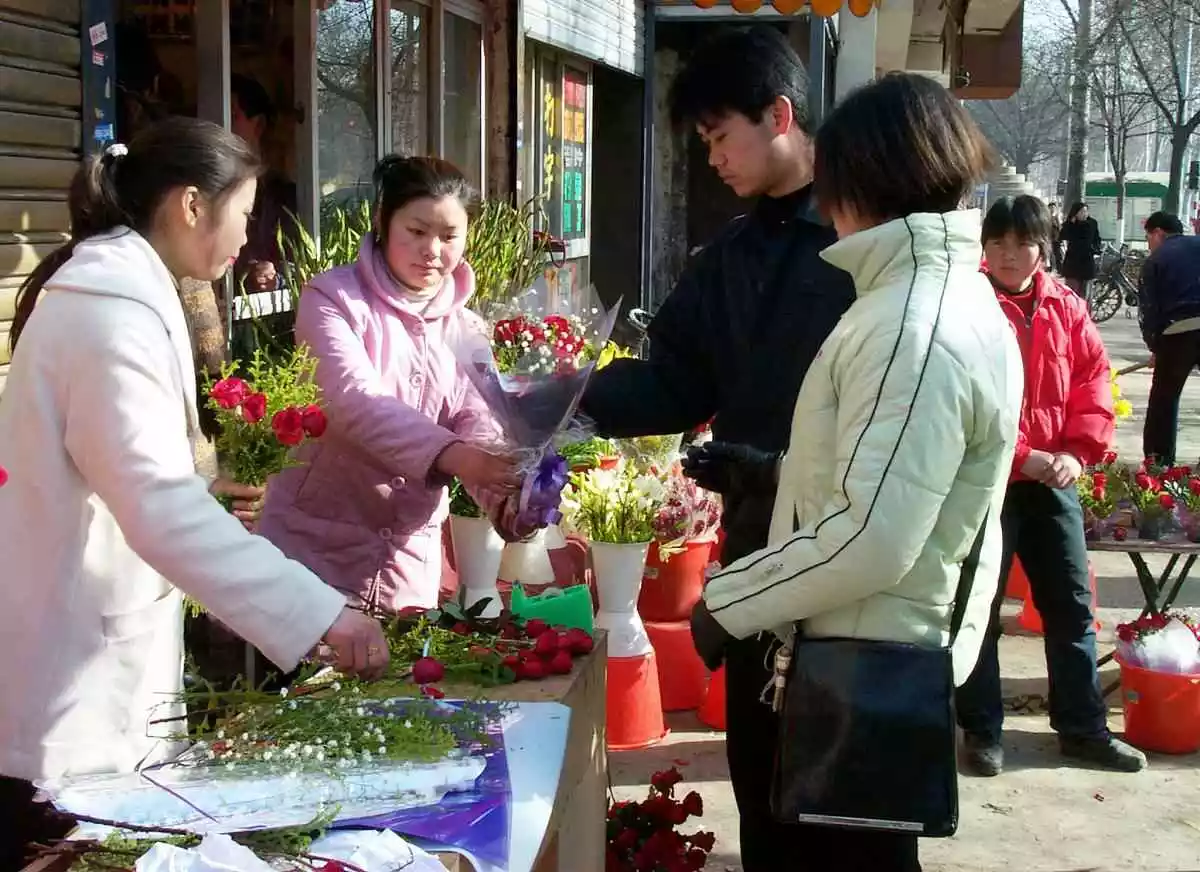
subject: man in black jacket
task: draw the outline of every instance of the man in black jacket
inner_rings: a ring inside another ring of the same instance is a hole
[[[836,240],[835,232],[818,218],[811,196],[812,142],[806,99],[807,76],[802,63],[781,33],[768,27],[724,31],[697,48],[674,83],[670,97],[675,123],[693,123],[708,149],[710,165],[739,196],[758,199],[750,213],[730,223],[714,241],[694,256],[650,325],[648,359],[616,361],[595,376],[581,405],[604,434],[620,437],[686,432],[711,419],[715,442],[690,467],[698,482],[725,495],[723,562],[727,564],[766,546],[774,500],[776,463],[788,440],[796,398],[809,365],[855,294],[849,276],[821,260],[818,253]],[[790,858],[800,850],[821,869],[823,848],[812,845],[811,828],[801,839],[793,826],[774,822],[768,809],[778,718],[759,698],[772,675],[767,664],[770,639],[753,637],[726,644],[727,755],[740,818],[742,864],[746,872],[799,868]],[[831,832],[830,837],[864,839],[864,835]],[[702,625],[696,632],[724,632]]]
[[[1143,455],[1165,464],[1174,464],[1180,397],[1189,375],[1200,362],[1200,238],[1183,236],[1183,227],[1177,216],[1159,210],[1148,217],[1144,226],[1150,254],[1142,268],[1139,296],[1139,315],[1144,341],[1154,356],[1154,370],[1143,434]]]

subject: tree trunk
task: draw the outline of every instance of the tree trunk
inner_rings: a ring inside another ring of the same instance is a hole
[[[1117,190],[1116,205],[1116,221],[1114,245],[1118,248],[1125,242],[1125,216],[1126,190],[1126,173],[1123,169],[1114,173]]]
[[[197,375],[218,376],[226,359],[226,344],[222,318],[212,283],[191,279],[183,279],[180,284],[180,298],[191,330]]]
[[[1183,173],[1183,167],[1192,130],[1188,128],[1176,128],[1171,137],[1171,149],[1169,163],[1169,180],[1167,196],[1163,204],[1163,210],[1178,215],[1182,201]]]
[[[1086,170],[1088,150],[1088,135],[1090,130],[1091,24],[1092,0],[1079,0],[1073,73],[1070,97],[1070,121],[1067,180],[1066,185],[1065,210],[1069,211],[1071,205],[1084,199]]]

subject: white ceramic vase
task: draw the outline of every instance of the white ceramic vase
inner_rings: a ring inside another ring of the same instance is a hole
[[[613,658],[643,657],[652,652],[652,645],[636,608],[650,543],[622,544],[591,542],[590,547],[599,603],[595,626],[604,628],[608,633],[608,657]]]
[[[556,579],[547,549],[547,530],[543,529],[534,534],[528,541],[505,545],[498,575],[501,580],[510,583],[519,582],[526,586],[552,584]]]
[[[486,598],[491,598],[480,617],[487,618],[497,617],[503,609],[497,584],[505,543],[488,518],[450,517],[452,542],[459,581],[459,601],[464,608],[469,608]]]

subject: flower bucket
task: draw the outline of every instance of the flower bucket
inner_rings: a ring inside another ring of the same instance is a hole
[[[712,549],[712,542],[689,542],[682,552],[673,554],[665,562],[660,556],[657,542],[651,546],[644,571],[641,590],[638,601],[638,610],[644,620],[658,622],[686,621],[690,619],[692,609],[701,596],[705,572]]]
[[[690,621],[661,622],[645,621],[646,630],[654,649],[658,672],[662,709],[666,712],[697,710],[705,699],[708,682],[708,672],[696,651],[691,632]]]
[[[1175,510],[1175,523],[1182,531],[1187,541],[1194,543],[1200,543],[1200,512],[1193,512],[1182,506],[1177,506]]]
[[[507,543],[503,550],[503,555],[498,574],[500,580],[510,584],[519,581],[526,585],[542,585],[555,583],[555,574],[547,549],[547,530],[541,529],[527,541],[515,543]]]
[[[726,687],[724,666],[710,675],[705,699],[698,712],[698,719],[707,726],[714,730],[723,731],[726,727]]]
[[[1121,674],[1122,700],[1125,718],[1125,737],[1132,744],[1144,750],[1172,754],[1188,754],[1200,750],[1200,674],[1175,674],[1152,671],[1126,664],[1118,658]]]
[[[653,649],[636,606],[650,543],[620,544],[593,542],[590,545],[599,603],[595,626],[609,631],[608,652],[610,658],[637,657],[651,653]]]
[[[503,609],[497,583],[501,561],[505,548],[505,542],[487,518],[473,518],[450,516],[451,537],[459,582],[459,600],[464,608],[470,608],[485,598],[490,600],[480,617],[486,618],[497,617]]]
[[[1174,528],[1173,519],[1169,513],[1160,511],[1148,515],[1140,512],[1134,514],[1139,538],[1149,541],[1158,541],[1164,538],[1172,532]]]
[[[634,657],[609,657],[606,666],[606,745],[609,750],[635,750],[648,747],[662,740],[668,733],[663,714],[660,686],[655,654],[652,648],[647,655]]]

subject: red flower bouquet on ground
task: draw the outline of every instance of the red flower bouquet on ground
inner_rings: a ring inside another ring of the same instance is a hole
[[[1132,622],[1119,624],[1117,628],[1118,642],[1118,656],[1121,663],[1156,672],[1179,674],[1192,674],[1200,671],[1200,621],[1180,611],[1144,616]]]
[[[245,378],[234,375],[239,368],[236,363],[225,368],[221,379],[208,386],[208,405],[215,413],[222,429],[216,443],[221,469],[230,479],[245,485],[264,486],[268,478],[291,464],[290,452],[307,439],[321,437],[328,423],[318,401],[319,391],[311,378],[317,362],[301,347],[280,362],[274,364],[257,352],[245,369]]]
[[[640,802],[612,802],[608,810],[607,832],[606,872],[691,872],[704,868],[716,838],[711,832],[700,831],[687,836],[680,833],[675,829],[693,817],[700,817],[703,812],[703,800],[697,792],[691,791],[681,800],[675,799],[675,788],[683,779],[678,771],[674,768],[653,774],[647,799]]]

